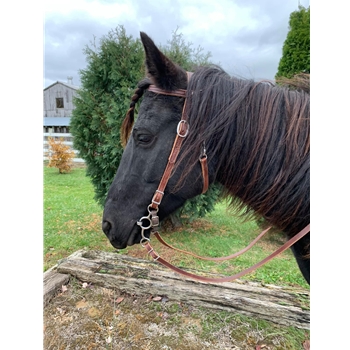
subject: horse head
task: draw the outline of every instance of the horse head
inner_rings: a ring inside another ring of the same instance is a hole
[[[186,71],[174,63],[161,52],[147,35],[141,32],[141,40],[144,47],[146,59],[147,78],[140,82],[133,98],[135,102],[143,95],[136,123],[133,126],[126,116],[128,126],[124,126],[124,132],[128,140],[117,171],[106,198],[103,216],[102,228],[113,246],[120,249],[141,242],[141,231],[136,222],[147,213],[147,209],[157,188],[167,164],[177,132],[177,127],[181,118],[185,100],[184,97],[159,94],[148,89],[150,84],[161,90],[169,92],[187,89],[188,81]],[[183,158],[176,166],[166,186],[158,214],[160,221],[182,206],[186,200],[201,193],[203,186],[200,163],[190,170],[179,186],[179,181],[186,166],[186,158]],[[212,179],[212,171],[209,165],[209,178]]]

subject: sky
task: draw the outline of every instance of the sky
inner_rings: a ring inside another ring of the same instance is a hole
[[[298,10],[298,4],[308,8],[311,2],[307,0],[224,0],[219,1],[205,0],[101,0],[97,1],[91,0],[45,0],[44,5],[44,72],[43,89],[58,80],[66,82],[69,76],[73,77],[73,85],[80,85],[79,69],[86,69],[86,61],[83,49],[96,38],[96,42],[110,31],[120,25],[124,26],[127,35],[138,38],[141,30],[149,35],[155,43],[165,45],[171,38],[174,31],[181,32],[186,43],[192,43],[193,48],[202,47],[205,53],[210,52],[212,62],[219,65],[231,75],[257,80],[266,79],[274,79],[282,53],[282,48],[288,32],[288,23],[291,12]]]

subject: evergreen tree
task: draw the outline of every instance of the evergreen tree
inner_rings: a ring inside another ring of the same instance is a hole
[[[283,46],[283,53],[279,63],[278,69],[275,78],[282,77],[290,78],[296,74],[303,72],[306,73],[310,73],[310,7],[307,9],[302,6],[299,6],[299,10],[291,13],[289,21],[289,31]]]
[[[87,46],[84,50],[87,62],[87,68],[79,71],[82,85],[77,96],[74,100],[75,105],[70,124],[71,132],[74,137],[74,148],[79,150],[80,157],[84,159],[87,167],[87,175],[90,177],[95,190],[95,199],[103,206],[109,188],[117,170],[123,151],[120,140],[120,127],[130,103],[130,98],[137,83],[144,75],[144,54],[141,42],[126,35],[124,27],[120,26],[102,38],[98,47],[94,42],[91,47]]]
[[[178,33],[178,27],[172,34],[172,38],[168,41],[166,46],[159,45],[160,50],[168,57],[184,69],[188,71],[192,71],[198,66],[209,65],[210,63],[211,52],[204,53],[204,49],[200,46],[194,48],[192,43],[186,43],[183,37],[183,33]]]
[[[74,137],[74,148],[79,150],[79,156],[84,159],[87,167],[87,174],[91,179],[95,192],[95,199],[103,206],[109,189],[119,165],[123,151],[120,138],[120,128],[130,103],[130,99],[137,84],[145,75],[144,58],[144,51],[140,40],[127,36],[123,26],[119,26],[101,39],[99,45],[92,43],[91,47],[87,46],[84,50],[88,64],[86,69],[80,71],[82,87],[74,101],[75,107],[70,126],[71,132]],[[190,43],[186,44],[182,36],[175,31],[172,38],[165,47],[161,47],[162,51],[182,67],[189,70],[200,64],[208,64],[210,53],[204,54],[202,48],[194,49]],[[210,186],[207,193],[188,201],[175,216],[184,215],[194,217],[202,216],[213,209],[219,194],[219,186]]]

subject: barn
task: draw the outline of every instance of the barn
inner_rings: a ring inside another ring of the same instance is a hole
[[[73,103],[73,97],[77,95],[79,88],[78,86],[73,85],[72,78],[68,76],[67,82],[57,81],[44,89],[44,93],[43,128],[44,133],[69,133],[69,129],[70,119],[72,115],[72,112],[75,107]]]
[[[48,153],[49,149],[48,142],[48,138],[52,137],[56,139],[61,139],[66,145],[73,146],[73,138],[70,132],[69,128],[72,112],[75,107],[72,99],[78,94],[79,86],[73,85],[71,77],[67,77],[67,82],[57,81],[44,89],[44,96],[43,100],[44,104],[43,113],[43,150],[44,160],[48,160]],[[78,157],[79,152],[73,149],[76,154],[76,158],[74,158],[73,162],[84,162],[84,160]]]

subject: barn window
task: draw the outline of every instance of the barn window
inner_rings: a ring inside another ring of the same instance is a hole
[[[64,108],[64,103],[63,98],[56,98],[56,108]]]

